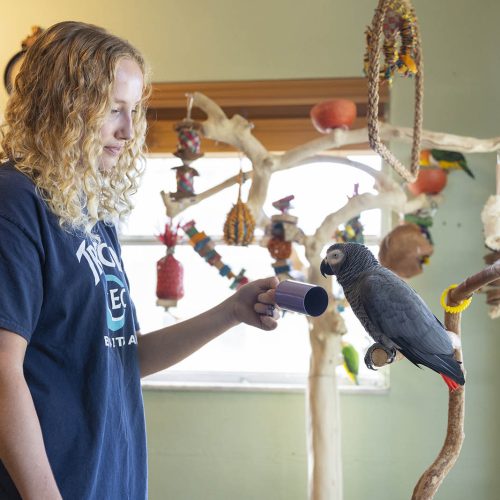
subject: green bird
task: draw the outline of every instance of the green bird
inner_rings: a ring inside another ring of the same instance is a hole
[[[342,342],[342,353],[344,360],[343,365],[350,379],[357,385],[359,385],[358,378],[357,378],[359,370],[359,356],[357,351],[352,344],[346,342]]]
[[[474,179],[474,175],[468,166],[464,155],[458,152],[437,149],[421,150],[420,157],[420,166],[427,167],[437,166],[445,170],[452,169],[462,169],[468,175]]]

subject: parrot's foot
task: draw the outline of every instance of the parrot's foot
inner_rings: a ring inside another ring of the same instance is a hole
[[[388,348],[380,343],[375,343],[369,347],[366,353],[364,360],[366,365],[369,369],[374,370],[386,364],[391,364],[395,360],[397,352],[395,348]]]

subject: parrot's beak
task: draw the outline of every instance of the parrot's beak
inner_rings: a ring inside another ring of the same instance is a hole
[[[333,273],[331,268],[325,257],[322,262],[320,267],[321,275],[322,273],[323,277],[326,277],[326,275],[332,275]]]

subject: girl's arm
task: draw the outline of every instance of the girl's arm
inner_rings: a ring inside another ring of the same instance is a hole
[[[278,283],[277,278],[274,277],[251,282],[244,286],[223,302],[211,309],[190,319],[138,337],[138,345],[140,369],[143,377],[167,368],[182,360],[224,332],[242,322],[264,330],[273,330],[277,325],[277,313],[274,309],[275,299],[275,289]]]
[[[18,491],[24,500],[58,500],[62,498],[60,494],[47,457],[39,421],[30,392],[23,374],[23,365],[27,344],[26,340],[18,334],[6,330],[0,329],[0,459],[6,468]]]

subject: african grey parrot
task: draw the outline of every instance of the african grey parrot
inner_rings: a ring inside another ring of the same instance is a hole
[[[454,357],[454,349],[449,336],[443,325],[432,313],[416,292],[394,273],[381,265],[366,246],[355,243],[336,243],[329,248],[320,268],[322,275],[336,275],[338,280],[353,311],[365,329],[376,342],[369,348],[364,361],[372,370],[371,355],[374,349],[380,348],[387,352],[389,364],[394,360],[397,350],[417,366],[424,365],[442,375],[449,388],[453,390],[464,384],[465,380],[459,363]]]

